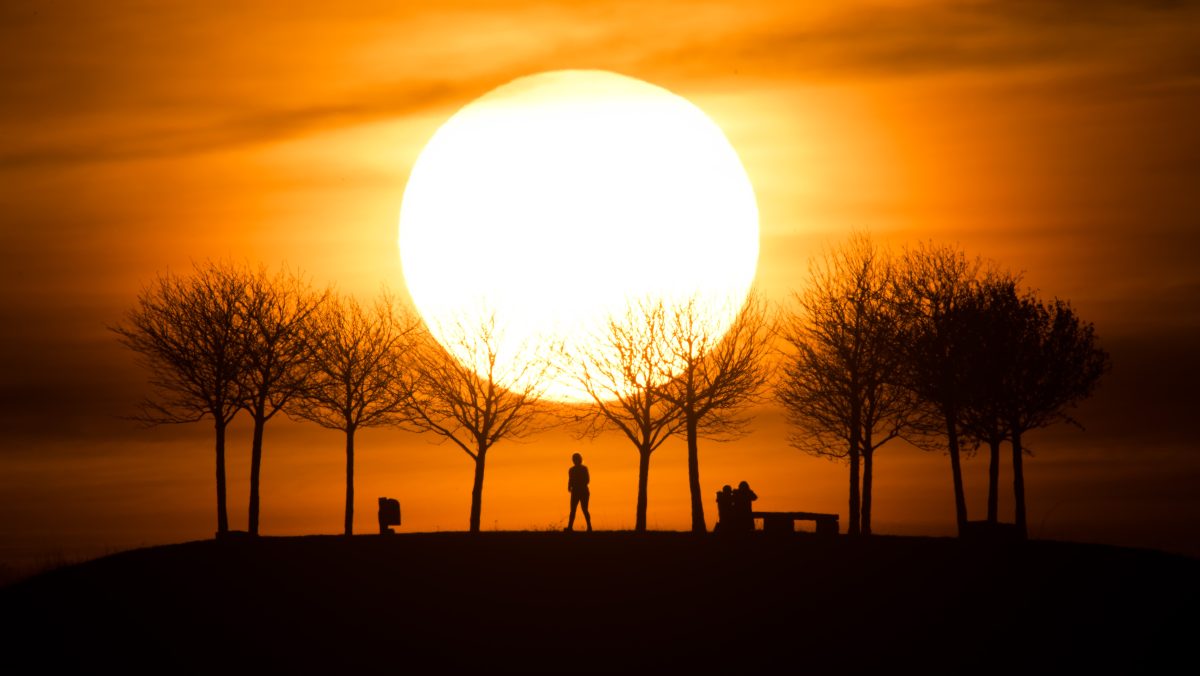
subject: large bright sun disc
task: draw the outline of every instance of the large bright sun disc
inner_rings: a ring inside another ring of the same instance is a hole
[[[712,333],[721,334],[742,304],[752,282],[758,258],[758,216],[753,189],[734,149],[716,124],[695,105],[657,86],[606,71],[556,71],[520,78],[487,93],[460,110],[436,132],[416,161],[403,197],[398,243],[405,282],[418,310],[436,339],[462,362],[478,367],[479,356],[461,345],[460,331],[493,317],[503,340],[498,360],[524,360],[531,356],[524,348],[562,342],[570,350],[595,339],[611,316],[623,313],[630,302],[662,301],[671,307],[693,300],[715,318]],[[565,372],[547,386],[546,395],[570,402],[589,398]],[[521,364],[501,363],[497,371],[514,373]]]

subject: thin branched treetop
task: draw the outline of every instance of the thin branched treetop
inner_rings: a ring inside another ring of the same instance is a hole
[[[306,376],[307,386],[290,408],[292,415],[328,428],[346,431],[367,427],[391,424],[401,420],[415,380],[415,371],[412,367],[413,353],[419,322],[413,315],[398,308],[392,296],[384,292],[368,307],[363,307],[353,297],[334,294],[309,318],[305,332],[309,346],[309,362]]]
[[[902,320],[895,296],[895,263],[863,234],[855,234],[843,245],[813,262],[806,291],[795,296],[796,309],[781,326],[781,336],[790,350],[785,360],[777,395],[797,429],[790,438],[795,446],[815,455],[845,457],[852,452],[851,439],[858,443],[869,424],[875,446],[903,433],[911,421],[912,397],[903,386],[907,355],[900,342]]]
[[[469,525],[471,532],[479,532],[482,504],[482,491],[486,458],[493,445],[504,439],[520,439],[557,423],[543,397],[551,364],[537,346],[513,346],[504,340],[504,332],[493,316],[475,321],[461,320],[450,331],[444,323],[442,336],[453,335],[454,341],[447,350],[426,329],[419,332],[413,355],[416,380],[405,413],[406,425],[419,431],[430,432],[455,445],[474,461],[475,469]],[[519,350],[517,358],[501,352],[506,349]]]
[[[226,503],[225,430],[242,405],[241,379],[248,362],[251,327],[244,315],[251,277],[247,270],[231,265],[208,262],[194,265],[192,276],[161,275],[140,293],[135,307],[127,313],[124,322],[112,328],[122,343],[134,351],[152,374],[150,381],[155,393],[143,403],[139,419],[148,424],[193,422],[209,416],[214,421],[216,463],[217,535],[229,532]]]
[[[227,264],[208,263],[195,265],[189,277],[163,273],[139,294],[136,306],[127,313],[123,322],[112,328],[121,343],[133,350],[152,375],[150,380],[156,395],[144,402],[141,420],[152,424],[196,421],[206,416],[227,420],[235,415],[238,404],[238,379],[246,364],[248,334],[243,312],[249,281],[246,271]]]

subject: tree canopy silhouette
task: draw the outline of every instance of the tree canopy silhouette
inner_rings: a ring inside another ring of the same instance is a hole
[[[770,345],[771,330],[764,301],[753,295],[739,310],[723,336],[717,336],[712,327],[723,308],[702,308],[694,298],[665,310],[666,363],[675,371],[663,374],[667,381],[661,389],[661,396],[678,409],[687,443],[688,477],[691,501],[691,527],[694,532],[707,532],[699,474],[698,437],[723,440],[738,437],[749,421],[745,408],[755,402],[770,373],[766,358]]]
[[[136,352],[153,375],[150,380],[157,394],[143,403],[141,420],[149,424],[184,423],[212,417],[215,434],[217,522],[217,536],[228,533],[225,456],[226,430],[241,406],[239,379],[247,362],[247,325],[242,314],[250,281],[249,273],[230,264],[194,264],[190,278],[166,273],[140,292],[134,308],[127,312],[124,322],[111,328],[122,344]]]
[[[898,304],[902,309],[903,331],[898,342],[905,350],[907,385],[929,407],[940,423],[941,432],[945,434],[951,465],[956,521],[960,536],[967,527],[967,510],[962,473],[960,432],[962,411],[969,390],[975,337],[969,314],[964,311],[976,291],[981,261],[968,259],[963,251],[954,246],[924,242],[904,252],[893,286]]]
[[[1023,433],[1060,421],[1076,422],[1069,417],[1069,410],[1093,392],[1103,374],[1110,369],[1110,357],[1098,344],[1093,324],[1082,320],[1066,301],[1057,299],[1047,304],[1030,295],[1023,298],[1020,329],[1017,346],[1011,353],[1005,391],[1011,395],[1005,407],[1012,447],[1016,526],[1021,537],[1027,537],[1027,524],[1023,467]]]
[[[290,415],[345,433],[346,481],[344,534],[351,535],[353,531],[355,435],[359,429],[397,423],[401,420],[412,391],[412,343],[420,323],[411,314],[398,310],[391,296],[383,292],[370,308],[364,308],[352,297],[333,294],[308,318],[305,330],[309,356],[306,372],[307,384],[287,408]]]
[[[253,418],[248,529],[251,535],[258,535],[260,506],[260,478],[265,424],[308,387],[311,356],[307,332],[309,319],[327,299],[328,292],[315,292],[307,281],[297,273],[284,270],[272,275],[263,267],[250,275],[242,310],[247,340],[245,361],[239,375],[240,405]]]
[[[802,430],[790,436],[794,446],[814,455],[847,459],[850,473],[848,533],[870,533],[874,451],[912,426],[917,411],[915,395],[905,386],[906,354],[902,347],[901,314],[895,300],[895,275],[893,261],[864,234],[855,234],[845,243],[811,264],[808,288],[796,296],[798,311],[789,316],[782,327],[782,336],[789,349],[775,394],[795,426]],[[863,467],[860,492],[860,457]]]
[[[1015,395],[1012,389],[1014,384],[1009,371],[1020,353],[1029,307],[1019,290],[1019,277],[1006,273],[989,270],[960,308],[963,320],[970,330],[969,374],[965,381],[964,398],[960,419],[965,439],[987,445],[989,452],[987,522],[998,523],[998,488],[1001,445],[1011,437],[1006,410]]]
[[[454,342],[447,351],[428,331],[420,331],[415,347],[413,365],[416,372],[413,394],[407,401],[406,424],[420,431],[433,433],[454,444],[475,462],[469,522],[470,532],[479,532],[485,467],[488,452],[500,440],[521,438],[552,424],[542,399],[550,363],[536,355],[536,346],[510,346],[505,342],[502,327],[498,327],[494,315],[477,320],[460,320],[449,329]],[[502,350],[516,349],[526,358],[500,360]],[[499,364],[514,364],[511,370],[505,370]]]
[[[648,477],[651,454],[665,442],[683,422],[678,404],[665,394],[673,359],[667,339],[668,312],[662,302],[642,301],[630,303],[623,313],[610,317],[606,329],[578,354],[568,355],[569,367],[582,388],[592,397],[592,404],[582,418],[585,435],[595,436],[609,429],[617,429],[632,442],[639,455],[638,485],[635,518],[635,531],[646,531],[648,498]]]

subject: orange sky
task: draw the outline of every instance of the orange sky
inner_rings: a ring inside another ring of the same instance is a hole
[[[1200,337],[1200,136],[1200,7],[1191,2],[843,2],[817,11],[795,2],[402,3],[349,1],[336,3],[100,3],[6,4],[0,11],[0,319],[0,425],[0,561],[207,537],[213,532],[211,442],[207,425],[144,430],[123,420],[143,394],[145,377],[107,330],[158,271],[186,271],[191,260],[228,258],[298,266],[318,282],[363,295],[401,280],[395,241],[400,199],[411,163],[436,127],[471,99],[519,75],[561,68],[607,68],[666,87],[696,103],[720,124],[741,156],[757,191],[762,229],[760,288],[779,301],[803,282],[808,258],[855,227],[896,245],[926,237],[953,242],[1019,271],[1046,295],[1070,298],[1113,355],[1114,370],[1079,415],[1089,430],[1054,429],[1036,438],[1027,470],[1032,534],[1158,546],[1200,554],[1200,460],[1192,432]],[[549,528],[565,518],[564,477],[570,451],[580,449],[593,473],[593,512],[601,529],[632,526],[637,454],[615,435],[590,442],[554,433],[494,449],[485,486],[483,527]],[[460,452],[415,436],[385,431],[364,435],[358,469],[358,530],[371,530],[374,495],[395,495],[405,507],[404,531],[466,528],[471,461]],[[768,408],[742,442],[701,447],[705,493],[745,477],[756,488],[764,508],[845,512],[844,468],[789,449],[779,412]],[[338,532],[342,456],[338,436],[312,427],[274,421],[266,431],[262,528],[267,534]],[[881,532],[951,533],[953,514],[946,458],[898,445],[878,456],[875,521]],[[650,526],[686,528],[686,477],[680,447],[668,445],[651,461]],[[244,527],[248,440],[243,429],[232,441],[230,503],[233,528]],[[982,511],[984,465],[968,464],[972,516]]]

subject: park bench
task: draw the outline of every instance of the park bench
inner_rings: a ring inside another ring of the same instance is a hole
[[[815,521],[816,533],[823,536],[839,534],[838,514],[803,512],[778,512],[752,511],[749,503],[754,497],[752,493],[749,501],[738,497],[738,493],[726,485],[716,496],[718,515],[717,531],[727,534],[753,532],[755,519],[761,519],[763,523],[762,532],[773,534],[795,532],[795,521]]]
[[[768,512],[756,511],[751,513],[752,519],[761,519],[763,523],[762,530],[766,533],[786,533],[795,532],[795,521],[814,521],[817,535],[835,535],[839,533],[838,514],[803,512]]]

